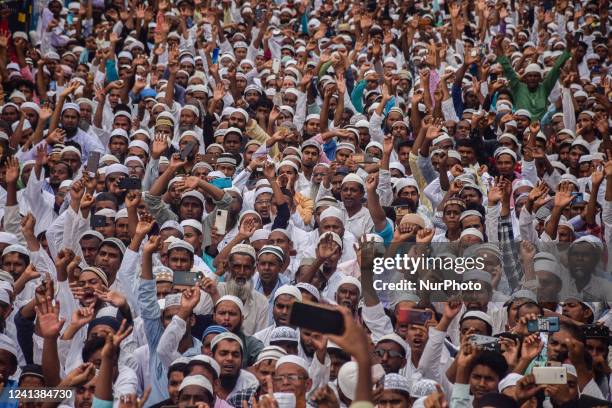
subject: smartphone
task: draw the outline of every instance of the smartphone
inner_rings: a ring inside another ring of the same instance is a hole
[[[308,329],[319,333],[326,334],[342,335],[345,329],[343,316],[339,311],[330,309],[316,305],[295,301],[292,306],[289,323],[290,325]]]
[[[197,143],[192,141],[187,144],[182,150],[180,154],[181,160],[184,161],[188,160],[192,160],[195,158],[196,150]]]
[[[173,274],[173,285],[188,286],[194,286],[201,280],[203,276],[202,272],[179,271],[175,271]]]
[[[365,161],[365,154],[361,153],[357,153],[352,155],[352,158],[355,163],[364,163]]]
[[[120,189],[129,190],[141,190],[141,179],[137,178],[129,177],[125,177],[119,182],[118,186]]]
[[[224,235],[226,233],[227,223],[228,211],[219,209],[217,211],[216,209],[215,223],[214,225],[216,229],[218,234]]]
[[[96,151],[93,151],[89,153],[89,154],[86,166],[86,170],[89,174],[91,177],[95,177],[95,175],[97,171],[99,166],[99,162],[101,157],[101,153]]]
[[[211,165],[212,166],[216,165],[217,156],[210,153],[205,153],[201,160]]]
[[[572,204],[578,203],[584,201],[583,193],[581,192],[572,192],[571,194],[574,198],[571,203]]]
[[[536,384],[567,384],[567,371],[565,367],[533,367],[532,374],[534,375]]]
[[[273,61],[272,67],[272,71],[274,74],[278,74],[280,70],[280,60],[276,58]]]
[[[493,82],[497,81],[498,77],[499,76],[495,73],[491,73],[493,74],[490,74],[490,78],[492,82]]]
[[[212,62],[213,64],[217,64],[220,52],[220,49],[218,48],[214,48],[213,51],[212,58]]]
[[[203,31],[203,36],[205,41],[207,41],[207,42],[212,40],[212,25],[208,23],[202,25]]]
[[[530,333],[541,332],[559,332],[560,326],[559,317],[554,316],[552,317],[540,317],[536,320],[530,320],[527,324],[527,328]]]
[[[576,31],[574,34],[574,41],[576,41],[576,42],[580,41],[582,34],[580,31]]]
[[[93,215],[92,220],[92,227],[95,228],[102,227],[106,226],[106,217],[101,215]]]
[[[490,336],[480,335],[471,335],[470,338],[470,343],[477,346],[482,349],[488,351],[494,351],[499,352],[501,351],[499,338]]]
[[[584,334],[586,338],[597,338],[608,339],[610,335],[610,331],[608,327],[603,325],[593,324],[589,324],[587,325],[583,325],[582,328]]]
[[[232,186],[232,179],[228,177],[224,177],[226,178],[216,178],[212,179],[210,183],[218,188],[222,189],[231,188]]]
[[[413,308],[408,309],[404,309],[400,308],[397,314],[397,318],[398,322],[406,324],[411,324],[423,326],[433,317],[433,312],[430,310],[413,309]]]
[[[66,18],[66,21],[68,25],[72,25],[74,21],[74,16],[72,12],[70,11],[69,11]]]

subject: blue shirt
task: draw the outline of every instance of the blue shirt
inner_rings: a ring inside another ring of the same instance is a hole
[[[161,311],[158,304],[156,294],[156,281],[140,279],[140,289],[138,293],[138,300],[144,325],[145,332],[149,349],[149,371],[151,378],[151,394],[145,406],[149,407],[169,398],[167,376],[167,370],[162,363],[156,350],[164,330],[161,318]],[[184,356],[189,357],[201,354],[201,342],[194,338],[192,347],[183,353]]]
[[[17,408],[19,404],[17,399],[9,399],[10,396],[8,391],[17,389],[18,387],[17,381],[11,380],[7,380],[2,391],[0,395],[0,408]]]
[[[283,275],[279,274],[276,284],[269,296],[268,299],[270,307],[269,308],[269,320],[270,324],[274,323],[273,315],[272,313],[273,311],[274,295],[277,289],[282,286],[290,282],[288,278]],[[254,289],[265,296],[264,289],[261,280],[259,276],[257,276],[254,286]]]
[[[386,247],[387,246],[392,242],[394,232],[392,223],[388,218],[386,221],[386,225],[382,231],[375,231],[377,230],[373,231],[382,238]]]

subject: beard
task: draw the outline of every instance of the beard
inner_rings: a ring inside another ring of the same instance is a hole
[[[227,294],[232,295],[237,297],[246,305],[253,297],[253,288],[252,281],[249,279],[244,283],[236,281],[233,277],[226,283]]]
[[[182,133],[189,130],[193,131],[195,129],[195,125],[189,125],[186,124],[179,126],[179,131],[182,135]]]
[[[222,388],[226,390],[230,390],[234,389],[239,377],[240,371],[237,372],[239,373],[232,375],[221,375],[219,378]]]

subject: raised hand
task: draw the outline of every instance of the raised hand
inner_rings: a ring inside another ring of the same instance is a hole
[[[137,224],[135,232],[135,235],[142,236],[148,235],[156,221],[155,220],[152,216],[148,214],[143,214]]]
[[[435,232],[435,230],[430,228],[425,228],[418,231],[416,237],[416,242],[419,243],[430,243],[432,240],[434,236]]]
[[[324,259],[330,258],[340,251],[340,247],[333,239],[332,235],[329,234],[323,238],[317,247],[316,252],[319,258]]]
[[[19,178],[20,171],[19,167],[19,163],[18,159],[12,156],[8,156],[6,160],[6,166],[5,164],[6,172],[6,180],[7,184],[11,184],[16,183]]]
[[[162,249],[161,248],[163,243],[163,241],[159,235],[155,235],[155,236],[150,237],[148,241],[145,245],[143,249],[144,254],[145,253],[150,254],[157,252]]]
[[[78,308],[73,312],[72,317],[70,323],[79,327],[82,327],[92,321],[95,316],[94,308],[95,304],[89,305],[91,306]]]
[[[51,297],[47,297],[42,303],[36,305],[35,308],[37,319],[36,323],[37,329],[37,333],[42,337],[46,339],[57,339],[65,322],[65,319],[59,317],[60,309],[59,300],[54,303]]]
[[[199,287],[194,287],[186,289],[182,292],[180,306],[183,311],[187,312],[187,315],[190,315],[199,302],[201,293]]]
[[[34,216],[33,216],[31,212],[29,212],[26,216],[22,218],[20,225],[21,225],[21,230],[24,236],[30,238],[35,238],[35,236],[34,229],[36,224],[36,220]]]
[[[140,191],[136,190],[129,190],[127,193],[125,201],[126,208],[130,209],[131,208],[136,208],[140,205],[142,197],[142,193]]]
[[[101,289],[103,290],[97,289],[95,291],[97,298],[112,305],[118,308],[127,305],[127,300],[124,295],[117,291],[109,290],[107,288]]]
[[[571,203],[574,198],[572,194],[571,186],[566,182],[559,187],[559,191],[556,192],[554,198],[554,206],[562,209],[566,207]]]
[[[248,239],[253,235],[257,228],[257,226],[254,219],[250,218],[240,224],[239,231],[239,235],[244,238],[242,239]]]
[[[119,348],[121,343],[125,338],[131,334],[133,327],[131,326],[127,327],[127,321],[124,319],[122,322],[120,327],[116,334],[107,334],[105,344],[102,350],[102,357],[113,360],[117,359]]]
[[[96,366],[92,363],[83,363],[67,374],[63,381],[70,387],[77,387],[81,385],[85,384],[95,377],[96,373]]]

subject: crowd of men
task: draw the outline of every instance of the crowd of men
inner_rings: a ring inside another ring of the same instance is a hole
[[[15,31],[8,11],[0,10],[0,408],[276,407],[596,407],[612,405],[610,340],[612,283],[612,96],[610,2],[603,0],[466,0],[462,1],[234,0],[34,0],[27,16],[30,29]],[[375,280],[446,282],[478,283],[473,290],[375,290]],[[478,267],[458,268],[425,263],[409,273],[376,261],[397,255],[458,263],[479,259]],[[73,390],[68,399],[27,399],[16,390],[40,389]],[[291,309],[296,302],[318,305],[327,310],[298,317]],[[336,316],[343,330],[334,332],[323,316]]]

